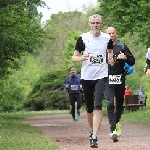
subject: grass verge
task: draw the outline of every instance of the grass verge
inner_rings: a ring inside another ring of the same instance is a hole
[[[0,114],[0,150],[60,150],[57,145],[55,145],[52,141],[42,138],[40,129],[38,127],[34,127],[27,124],[22,124],[20,121],[20,119],[22,119],[34,116],[47,115],[51,115],[56,114],[61,112],[54,111],[50,112],[46,111],[47,112],[34,112],[22,113],[24,112],[16,113],[4,113]]]
[[[133,112],[131,110],[130,112],[126,111],[124,113],[122,116],[122,117],[121,121],[135,123],[136,123],[140,124],[138,123],[150,125],[150,110],[143,109],[142,111],[141,109]]]

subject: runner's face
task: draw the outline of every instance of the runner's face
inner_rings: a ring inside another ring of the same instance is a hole
[[[70,71],[70,72],[72,76],[76,74],[77,72],[75,68],[71,68]]]
[[[110,27],[110,29],[109,27],[106,31],[108,35],[109,34],[113,42],[116,41],[117,35],[116,30],[115,29]]]
[[[90,20],[89,25],[92,31],[96,32],[100,32],[102,25],[103,25],[100,18],[98,17],[94,18],[91,18],[91,22]]]

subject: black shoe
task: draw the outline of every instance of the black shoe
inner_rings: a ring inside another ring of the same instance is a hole
[[[116,139],[112,141],[114,142],[114,143],[119,141],[120,140]]]
[[[98,148],[98,140],[96,139],[90,139],[90,147],[93,148]]]
[[[90,133],[90,137],[89,135],[90,139],[90,148],[92,144],[92,137],[93,133],[91,131]]]

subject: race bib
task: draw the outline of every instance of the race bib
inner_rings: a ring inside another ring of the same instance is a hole
[[[121,75],[109,75],[109,84],[121,84],[122,83],[121,80]]]
[[[78,90],[78,85],[71,85],[71,90]]]
[[[103,59],[102,55],[98,55],[96,56],[91,56],[89,59],[89,64],[92,65],[101,65],[103,63]]]

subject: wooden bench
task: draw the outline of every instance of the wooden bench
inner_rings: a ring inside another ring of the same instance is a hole
[[[147,96],[143,97],[143,98],[140,102],[138,99],[138,95],[126,95],[125,98],[125,105],[124,106],[126,110],[130,111],[131,109],[132,112],[138,110],[140,106],[141,108],[142,106],[142,110],[144,106],[146,109],[146,102]]]

